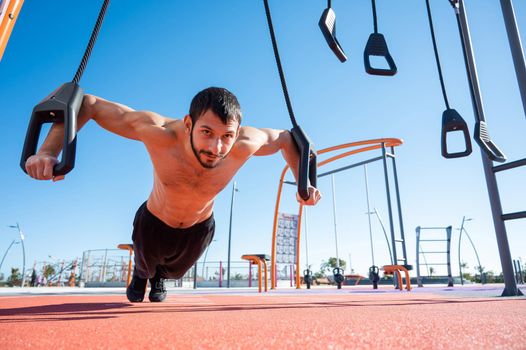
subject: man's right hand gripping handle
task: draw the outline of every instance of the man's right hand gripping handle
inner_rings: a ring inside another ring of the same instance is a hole
[[[58,181],[64,179],[64,175],[58,176],[53,176],[53,169],[55,165],[59,163],[58,158],[51,155],[41,154],[37,154],[28,158],[26,162],[25,167],[27,174],[31,177],[38,180],[49,180]]]

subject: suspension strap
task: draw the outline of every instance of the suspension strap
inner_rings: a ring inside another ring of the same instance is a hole
[[[472,152],[472,146],[468,127],[466,122],[456,110],[450,108],[441,66],[432,18],[432,15],[429,0],[426,0],[426,5],[435,58],[442,92],[446,108],[442,115],[441,144],[441,154],[445,159],[464,157],[470,155]],[[463,135],[465,148],[463,151],[455,152],[449,152],[448,149],[447,136],[456,131],[460,131]]]
[[[36,154],[41,131],[44,123],[64,123],[64,135],[62,149],[62,155],[59,163],[54,166],[53,173],[54,176],[65,175],[73,169],[75,164],[76,147],[77,119],[84,97],[84,93],[82,89],[78,84],[84,72],[92,50],[96,40],[110,0],[104,0],[104,1],[87,47],[73,80],[62,85],[34,107],[31,116],[24,143],[20,164],[23,171],[26,171],[25,165],[28,158]]]
[[[299,167],[297,183],[298,190],[298,194],[305,200],[309,199],[309,181],[311,186],[316,187],[317,183],[317,163],[316,152],[310,139],[298,124],[295,118],[287,88],[276,41],[272,21],[268,0],[264,0],[265,10],[275,58],[286,103],[290,119],[293,126],[291,133],[299,152]]]
[[[84,71],[87,64],[92,51],[94,45],[97,39],[100,28],[104,19],[107,8],[110,0],[104,0],[103,4],[100,11],[89,41],[82,59],[75,75],[73,79],[73,82],[78,84],[79,83]]]
[[[372,0],[372,6],[374,29],[374,33],[371,34],[366,45],[364,52],[364,63],[366,72],[371,75],[392,76],[397,73],[397,68],[395,63],[389,52],[385,38],[382,33],[378,33],[376,6],[375,0]],[[379,56],[385,59],[389,68],[385,69],[372,67],[370,61],[370,56]]]
[[[264,4],[265,8],[268,27],[270,33],[273,49],[274,55],[278,70],[282,88],[283,93],[286,103],[290,119],[293,127],[297,127],[297,123],[292,107],[287,87],[283,70],[280,58],[276,40],[272,21],[268,0],[264,0]]]

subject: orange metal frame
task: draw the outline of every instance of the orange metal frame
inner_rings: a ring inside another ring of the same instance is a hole
[[[404,143],[401,139],[393,138],[381,138],[377,139],[367,140],[343,144],[323,149],[318,151],[318,156],[327,153],[352,148],[356,148],[318,162],[318,168],[334,161],[356,154],[383,148],[400,146]],[[289,167],[287,164],[282,171],[279,183],[276,203],[274,217],[272,236],[271,271],[271,289],[276,289],[276,278],[275,274],[276,268],[276,247],[279,210],[284,179]],[[300,243],[303,206],[299,205],[298,217],[296,257],[296,288],[300,289]]]
[[[269,291],[268,290],[268,286],[267,281],[268,281],[267,272],[267,264],[265,259],[257,255],[244,255],[243,254],[242,259],[247,260],[252,264],[256,264],[258,267],[258,290],[260,294],[262,291],[262,264],[264,268],[264,280],[265,292]]]
[[[409,292],[411,289],[411,285],[410,280],[409,273],[406,267],[401,265],[386,265],[382,267],[382,269],[385,274],[393,274],[396,279],[397,277],[398,283],[398,287],[402,292],[403,288],[402,277],[401,273],[404,272],[406,280],[406,288]]]
[[[0,60],[1,60],[14,26],[18,17],[20,11],[25,0],[4,0],[1,7],[0,20]]]
[[[128,270],[127,277],[127,285],[128,287],[131,281],[132,260],[133,252],[133,244],[119,244],[118,247],[118,249],[128,250],[129,252]]]

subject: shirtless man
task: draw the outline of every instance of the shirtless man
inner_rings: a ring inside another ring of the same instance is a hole
[[[92,119],[105,129],[121,136],[143,142],[150,156],[154,170],[154,184],[149,198],[138,210],[134,218],[132,235],[135,258],[135,267],[132,281],[127,289],[127,296],[130,302],[142,302],[148,278],[151,286],[149,301],[162,302],[166,297],[165,278],[179,279],[195,263],[212,240],[214,233],[213,203],[216,196],[230,181],[243,164],[252,156],[270,155],[280,151],[297,179],[299,158],[298,151],[290,133],[284,130],[260,129],[247,126],[240,127],[242,117],[240,107],[236,97],[226,89],[212,87],[199,92],[192,100],[189,113],[181,120],[171,119],[149,111],[135,111],[128,107],[90,95],[85,95],[78,119],[78,129]],[[52,171],[62,147],[63,133],[63,124],[55,123],[39,151],[25,162],[27,173],[35,179],[57,181],[65,177],[53,177]],[[298,201],[305,205],[314,205],[320,200],[321,194],[316,188],[309,186],[309,199],[305,201],[297,194]]]

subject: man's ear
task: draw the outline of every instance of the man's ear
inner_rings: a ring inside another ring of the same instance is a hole
[[[185,115],[184,119],[183,120],[185,127],[185,132],[190,133],[192,129],[192,120],[190,116],[191,115]]]

